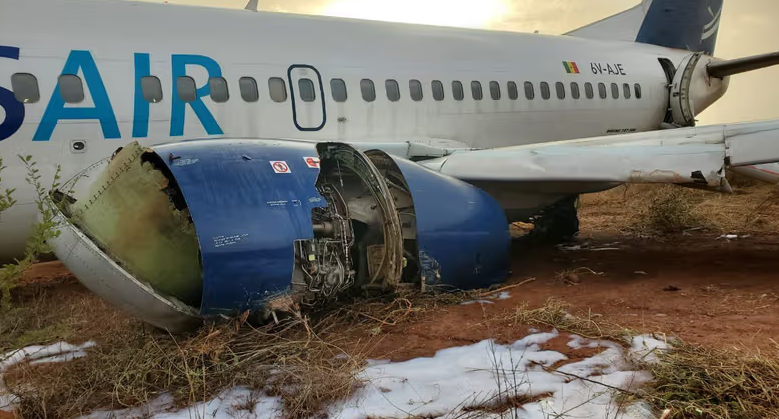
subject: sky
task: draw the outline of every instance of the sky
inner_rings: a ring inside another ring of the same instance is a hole
[[[259,0],[258,10],[345,17],[522,32],[538,32],[546,34],[560,34],[627,9],[637,4],[639,0]],[[721,58],[736,58],[770,52],[779,51],[779,26],[774,22],[779,16],[779,0],[725,0],[715,55]],[[731,77],[730,88],[723,98],[699,116],[699,124],[709,124],[779,118],[779,66]],[[229,8],[244,8],[248,0],[170,0],[166,2]],[[165,0],[149,0],[160,2]]]

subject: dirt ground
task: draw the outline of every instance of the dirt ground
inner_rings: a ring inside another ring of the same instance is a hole
[[[432,355],[439,349],[472,343],[488,338],[506,341],[524,336],[528,331],[528,325],[513,324],[509,319],[518,306],[540,307],[551,297],[571,304],[570,312],[645,333],[659,333],[717,347],[755,352],[774,349],[779,327],[779,234],[754,231],[737,239],[719,238],[722,232],[711,229],[697,229],[686,233],[649,238],[616,232],[608,218],[624,217],[626,210],[596,197],[593,204],[585,204],[581,211],[582,232],[575,245],[565,247],[545,246],[539,248],[516,242],[512,248],[512,275],[505,285],[523,284],[509,289],[510,298],[464,305],[443,306],[424,312],[416,321],[394,326],[385,326],[371,344],[370,354],[397,360]],[[71,339],[78,342],[99,335],[101,321],[110,316],[111,323],[131,321],[79,285],[58,261],[38,264],[28,273],[19,292],[46,289],[63,305],[72,300],[80,303],[70,310],[85,310]],[[578,268],[579,275],[572,277],[563,274]],[[497,317],[509,320],[501,322],[485,321]],[[568,349],[567,355],[577,356]]]

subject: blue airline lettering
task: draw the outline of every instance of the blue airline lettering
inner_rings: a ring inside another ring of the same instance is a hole
[[[60,120],[81,120],[98,119],[100,123],[104,138],[109,139],[121,138],[116,118],[101,77],[90,51],[72,50],[67,60],[61,74],[68,74],[77,75],[80,68],[83,73],[85,83],[89,89],[95,106],[90,108],[80,107],[66,107],[60,92],[60,84],[56,86],[45,111],[40,124],[34,136],[32,141],[49,141],[54,130]]]
[[[77,75],[81,71],[94,103],[94,107],[66,107],[61,95],[59,83],[55,87],[39,125],[33,137],[33,141],[49,141],[60,120],[86,120],[95,119],[100,122],[104,138],[109,139],[121,138],[117,120],[104,84],[93,57],[88,50],[71,50],[61,74]],[[223,76],[219,63],[209,57],[198,55],[181,55],[175,54],[170,57],[173,79],[170,136],[180,136],[184,134],[186,103],[179,98],[177,88],[176,79],[187,74],[187,65],[198,65],[206,70],[209,78]],[[141,85],[141,78],[151,74],[149,53],[135,53],[134,57],[135,77],[134,112],[132,132],[133,138],[144,138],[148,136],[150,103],[144,100]],[[5,111],[5,118],[0,125],[0,141],[9,138],[19,130],[25,118],[25,105],[17,100],[10,90],[0,87],[0,105]],[[210,95],[210,88],[207,84],[197,89],[197,99],[189,103],[208,135],[222,135],[223,131],[201,98]],[[0,46],[0,58],[19,59],[20,51],[18,47]]]
[[[133,138],[144,138],[148,136],[149,122],[150,103],[144,99],[142,89],[141,79],[146,76],[150,76],[150,58],[148,53],[136,53],[134,56],[135,79],[134,113],[132,135]]]
[[[25,110],[24,105],[17,100],[12,92],[4,88],[0,87],[0,106],[5,110],[5,117],[0,126],[0,141],[7,139],[17,132],[22,125],[25,115]],[[19,59],[20,48],[8,46],[0,46],[0,58],[7,58],[15,60]]]
[[[198,55],[178,55],[174,54],[171,61],[172,73],[172,102],[170,136],[182,136],[184,132],[186,103],[179,98],[178,92],[177,79],[186,75],[186,65],[197,65],[206,69],[209,79],[215,77],[222,77],[221,69],[218,63],[209,57]],[[198,118],[205,129],[208,135],[222,135],[223,133],[217,122],[205,104],[200,98],[211,94],[209,84],[207,81],[203,87],[197,88],[196,99],[189,103]]]

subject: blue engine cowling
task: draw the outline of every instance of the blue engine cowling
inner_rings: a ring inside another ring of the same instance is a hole
[[[409,161],[375,150],[363,153],[345,144],[258,140],[219,140],[184,141],[155,147],[145,152],[142,161],[151,162],[163,172],[184,202],[194,228],[200,253],[201,277],[193,279],[202,290],[202,298],[184,311],[176,298],[168,298],[154,288],[154,278],[133,278],[131,273],[122,271],[114,286],[106,286],[106,274],[96,279],[82,260],[67,257],[74,253],[72,242],[89,235],[74,229],[73,234],[63,234],[68,245],[55,243],[55,252],[86,286],[149,323],[173,330],[184,328],[180,316],[207,318],[244,312],[265,313],[292,305],[326,302],[347,288],[364,287],[390,288],[401,283],[420,283],[460,289],[484,287],[503,280],[508,276],[509,242],[508,224],[501,206],[483,191],[468,184],[431,171]],[[149,302],[132,301],[138,293],[118,291],[135,283],[147,293],[156,293],[154,301],[174,300],[178,313],[150,315]],[[129,266],[103,243],[87,243],[89,252],[114,261],[100,262],[105,266]]]

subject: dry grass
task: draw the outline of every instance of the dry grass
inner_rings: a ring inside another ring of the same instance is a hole
[[[14,292],[13,306],[0,310],[0,354],[31,345],[41,345],[69,339],[74,335],[75,331],[81,329],[88,317],[89,307],[93,302],[98,300],[90,295],[75,295],[68,293],[59,293],[48,287],[31,286],[18,288],[22,293]]]
[[[653,374],[655,379],[651,386],[644,391],[646,396],[657,408],[667,408],[671,410],[670,418],[752,419],[779,417],[779,351],[768,355],[749,355],[723,350],[716,350],[700,346],[679,342],[674,345],[673,350],[661,356],[661,363],[646,366]]]
[[[698,215],[693,211],[696,200],[686,191],[681,188],[673,186],[668,186],[657,190],[651,197],[646,210],[639,214],[639,221],[635,226],[638,230],[657,234],[678,233],[688,229],[700,226],[703,222]]]
[[[530,309],[525,305],[518,306],[508,320],[513,324],[540,325],[551,327],[559,330],[592,339],[603,339],[624,342],[637,333],[617,324],[609,323],[592,315],[590,311],[574,315],[569,312],[570,305],[558,299],[551,298],[546,301],[545,306],[535,309]]]
[[[735,194],[725,194],[665,185],[635,185],[623,186],[604,192],[582,196],[580,212],[583,231],[595,231],[600,234],[621,234],[657,237],[670,232],[677,232],[696,227],[716,234],[733,233],[742,234],[779,233],[779,219],[775,215],[779,201],[779,188],[774,185],[734,182],[741,187],[734,186]]]
[[[243,386],[261,393],[281,398],[285,417],[294,419],[320,417],[331,403],[347,398],[362,385],[357,375],[364,365],[367,354],[377,342],[382,326],[406,322],[439,305],[460,302],[473,296],[469,294],[428,294],[416,297],[364,300],[325,312],[311,313],[310,317],[291,316],[276,324],[252,327],[237,320],[225,325],[207,326],[192,336],[173,336],[135,322],[107,328],[96,338],[98,345],[88,350],[88,356],[66,363],[29,365],[20,363],[5,375],[9,391],[19,397],[18,418],[75,417],[100,409],[116,409],[146,404],[165,394],[172,396],[177,407],[210,400],[227,388]],[[232,408],[247,410],[250,400]]]
[[[110,342],[105,342],[90,350],[87,357],[67,363],[39,366],[21,365],[7,376],[9,390],[20,398],[18,413],[20,418],[71,417],[85,414],[96,408],[123,408],[147,403],[164,394],[172,395],[177,406],[209,400],[225,389],[240,385],[282,398],[287,418],[307,418],[320,414],[329,402],[349,396],[360,384],[355,375],[365,360],[359,354],[339,347],[336,339],[320,337],[338,318],[330,316],[316,322],[300,319],[290,319],[280,325],[253,328],[245,326],[236,331],[236,324],[206,327],[194,336],[181,338],[135,327],[117,332]]]

